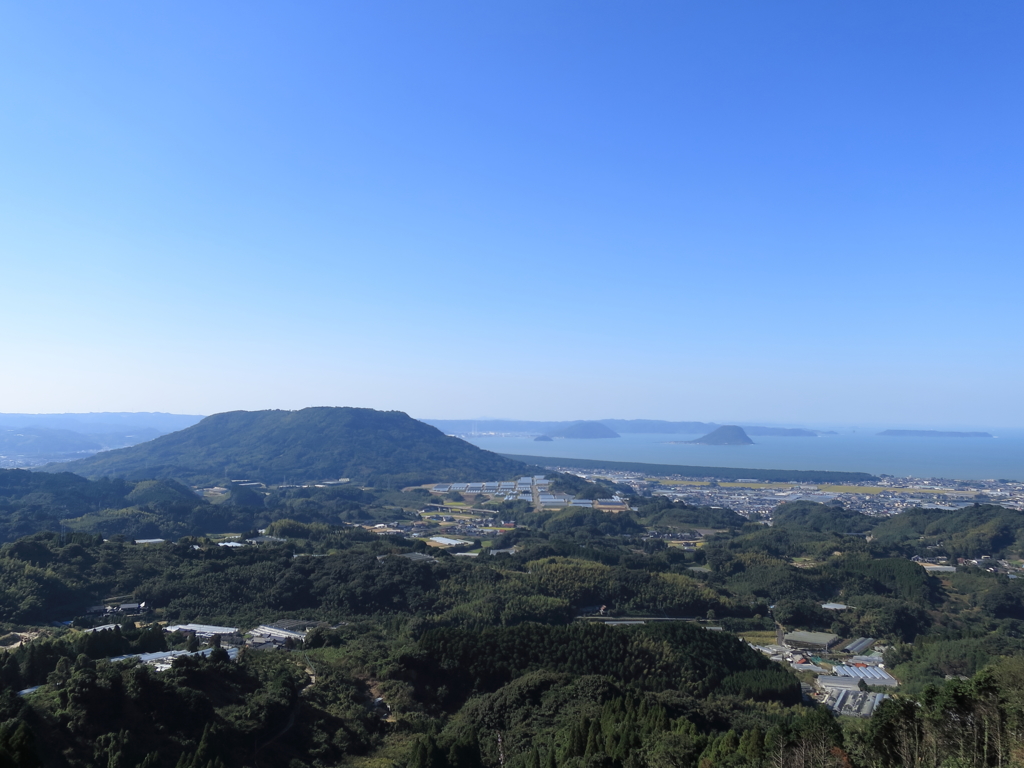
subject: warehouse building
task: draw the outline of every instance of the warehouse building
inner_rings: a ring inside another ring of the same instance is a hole
[[[785,634],[785,643],[792,648],[803,648],[817,650],[827,650],[832,646],[839,642],[840,638],[835,634],[819,632],[796,631]]]
[[[898,686],[899,682],[884,670],[878,667],[872,666],[857,666],[835,665],[833,671],[836,676],[858,680],[864,680],[867,685],[873,685],[890,687],[894,687]]]
[[[890,697],[886,694],[845,690],[834,690],[829,693],[824,702],[825,706],[838,715],[866,718],[871,716],[885,699]]]
[[[844,652],[854,654],[860,654],[875,642],[875,638],[869,638],[861,637],[845,646],[843,649]]]

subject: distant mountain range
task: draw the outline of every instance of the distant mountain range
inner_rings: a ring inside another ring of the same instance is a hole
[[[880,436],[899,437],[923,437],[946,438],[994,438],[992,434],[985,432],[966,432],[952,431],[918,430],[891,429],[878,433]]]
[[[273,484],[323,481],[348,478],[355,483],[379,486],[402,486],[431,482],[510,479],[534,469],[522,463],[488,452],[457,438],[447,436],[435,428],[397,411],[383,412],[370,409],[321,407],[292,411],[227,412],[207,417],[194,426],[156,438],[149,442],[66,463],[48,465],[44,471],[69,471],[92,479],[107,476],[130,479],[175,479],[192,485],[243,479]]]
[[[100,412],[96,413],[33,414],[0,413],[0,428],[12,428],[31,427],[71,431],[90,435],[108,433],[128,434],[147,429],[154,430],[158,434],[165,434],[192,426],[204,418],[199,415],[188,415],[153,412]]]
[[[0,454],[62,456],[93,453],[103,450],[125,447],[150,440],[160,436],[161,432],[152,428],[139,428],[131,431],[90,433],[85,433],[63,429],[54,429],[42,427],[0,427]]]
[[[597,424],[602,425],[618,435],[627,434],[661,434],[702,435],[724,425],[692,421],[681,421],[605,419],[594,421],[559,421],[485,420],[451,420],[421,419],[426,423],[433,425],[447,434],[466,435],[485,433],[514,433],[540,435],[554,437],[567,436],[558,433],[581,424]],[[752,436],[811,437],[836,433],[797,428],[787,428],[756,426],[743,426],[746,433]],[[608,434],[593,434],[592,437],[612,437]]]
[[[106,450],[131,446],[192,425],[201,420],[203,416],[162,413],[109,413],[26,414],[0,413],[0,466],[27,466],[72,459]]]

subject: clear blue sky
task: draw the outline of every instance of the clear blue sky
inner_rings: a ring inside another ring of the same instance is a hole
[[[622,0],[442,2],[60,2],[3,4],[0,28],[0,411],[154,410],[203,413],[242,408],[365,405],[429,417],[599,418],[626,417],[789,423],[1024,426],[1021,284],[1024,277],[1024,6],[1018,2],[626,2]]]

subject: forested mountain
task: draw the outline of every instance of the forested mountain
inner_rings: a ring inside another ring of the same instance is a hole
[[[0,470],[0,543],[42,531],[58,531],[62,528],[135,538],[174,537],[204,532],[223,527],[249,530],[254,524],[270,522],[271,514],[262,515],[265,500],[259,495],[259,509],[246,508],[230,502],[214,506],[198,496],[190,489],[172,480],[125,481],[119,478],[103,478],[92,481],[68,472],[46,473],[15,469]],[[282,505],[278,507],[279,516],[288,508]]]
[[[290,411],[229,412],[210,416],[191,427],[130,448],[106,452],[90,458],[47,467],[48,471],[71,471],[91,478],[113,476],[139,480],[173,478],[192,485],[241,478],[276,484],[347,478],[360,484],[400,486],[443,481],[507,479],[528,471],[526,465],[478,448],[398,412],[383,412],[370,409],[325,407]]]
[[[862,533],[871,529],[878,521],[876,519],[836,505],[827,505],[806,501],[798,501],[781,504],[773,510],[772,519],[774,526],[791,527],[825,533]]]
[[[389,488],[367,488],[351,483],[327,486],[307,485],[265,489],[224,481],[225,486],[208,498],[171,479],[131,481],[107,478],[91,481],[71,473],[46,473],[15,469],[0,469],[0,543],[43,531],[76,531],[135,539],[162,538],[176,540],[183,536],[203,535],[212,531],[247,531],[265,527],[279,519],[330,526],[416,520],[425,504],[442,500],[422,486],[403,491]],[[582,533],[635,533],[644,529],[629,515],[609,515],[575,507],[557,512],[531,513],[529,502],[475,501],[474,506],[492,510],[508,520],[523,514],[525,523],[540,526],[552,518],[551,525],[577,529]],[[604,498],[629,490],[628,486],[589,482],[575,476],[550,473],[552,488],[590,498]]]
[[[656,528],[670,528],[675,529],[687,527],[700,528],[740,528],[748,523],[747,519],[729,509],[706,507],[694,507],[681,502],[674,502],[662,496],[655,496],[637,501],[637,515],[646,525]]]
[[[984,556],[1001,557],[1024,552],[1024,512],[989,504],[978,504],[955,511],[923,509],[912,509],[884,520],[875,527],[872,534],[876,540],[886,543],[913,541],[922,554],[928,551],[939,551],[951,557],[978,558]]]

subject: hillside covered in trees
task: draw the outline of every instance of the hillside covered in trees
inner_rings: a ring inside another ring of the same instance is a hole
[[[369,409],[321,407],[292,411],[237,411],[210,416],[195,425],[142,444],[47,468],[52,471],[70,471],[90,478],[119,477],[130,479],[173,479],[192,485],[219,481],[225,478],[244,478],[269,484],[300,483],[346,478],[360,484],[399,487],[427,482],[510,479],[531,469],[524,464],[481,449],[397,411],[386,412]]]
[[[629,517],[581,509],[540,515],[492,542],[495,551],[514,545],[516,552],[461,559],[433,549],[434,560],[418,562],[400,555],[428,551],[423,542],[316,523],[279,520],[267,531],[287,541],[231,550],[198,536],[158,545],[135,545],[81,533],[42,533],[0,546],[0,621],[7,632],[70,616],[78,628],[101,622],[78,612],[113,593],[149,604],[150,618],[91,633],[52,627],[0,654],[0,759],[12,765],[52,765],[73,768],[286,765],[290,768],[388,764],[406,768],[583,768],[593,765],[765,768],[778,765],[870,768],[908,764],[940,768],[951,754],[975,766],[1018,766],[1024,695],[1024,588],[974,568],[942,584],[893,549],[837,533],[754,526],[734,530],[693,553],[667,547],[624,522]],[[802,701],[796,676],[735,639],[734,632],[769,629],[768,603],[783,624],[881,637],[892,645],[885,659],[906,689],[868,721],[844,722]],[[208,658],[180,658],[164,673],[133,661],[109,662],[110,656],[198,647],[190,636],[165,632],[147,621],[212,623],[245,628],[288,618],[323,621],[294,652],[242,650],[236,662],[214,646]],[[618,617],[649,615],[713,618],[725,631],[710,631],[695,620],[620,627],[573,619],[599,604]],[[859,608],[840,617],[815,612],[830,597],[842,597]],[[941,723],[968,717],[977,727],[953,734]],[[790,552],[816,563],[793,568]],[[35,693],[19,698],[13,691],[42,685]],[[691,572],[693,563],[705,563],[711,574]],[[166,492],[153,484],[130,493]]]
[[[138,480],[109,479],[89,480],[69,472],[49,473],[13,469],[0,471],[0,543],[42,531],[69,530],[130,538],[177,538],[215,531],[245,531],[262,527],[282,518],[333,525],[351,522],[371,523],[408,517],[430,499],[430,494],[422,490],[406,493],[385,489],[367,490],[351,484],[320,487],[299,487],[258,491],[223,480],[229,491],[214,503],[174,480]]]
[[[257,765],[429,768],[532,768],[883,767],[1019,766],[1024,692],[1024,583],[970,565],[938,578],[908,559],[915,553],[1020,556],[1024,513],[985,504],[957,511],[913,510],[889,519],[868,518],[834,505],[797,502],[776,507],[772,526],[753,523],[727,509],[696,507],[657,496],[629,498],[630,510],[618,514],[577,507],[536,512],[525,502],[474,502],[475,514],[504,523],[488,537],[448,551],[363,526],[381,520],[421,521],[416,510],[438,496],[424,489],[356,486],[259,489],[228,483],[216,504],[171,479],[87,479],[72,474],[0,471],[0,504],[6,541],[0,548],[0,765],[239,768]],[[738,636],[772,637],[780,626],[878,638],[901,689],[868,721],[848,721],[802,699],[797,674],[750,649]],[[288,619],[323,622],[289,650],[242,649],[234,662],[214,644],[206,657],[180,657],[163,673],[133,660],[109,661],[126,654],[203,648],[195,638],[159,626],[192,622],[247,628]],[[127,600],[147,603],[148,614],[90,634],[83,630],[111,620],[88,613],[89,606]],[[252,546],[222,547],[205,535],[214,530],[253,534],[258,526],[273,538]],[[627,490],[555,474],[552,485],[598,498]],[[706,530],[702,546],[686,551],[664,540],[696,528]],[[832,600],[851,606],[840,614],[821,607]],[[132,544],[157,532],[165,544]],[[951,735],[947,721],[975,724]]]

